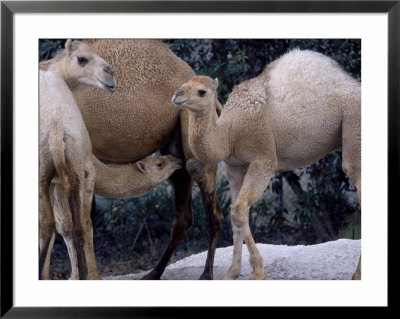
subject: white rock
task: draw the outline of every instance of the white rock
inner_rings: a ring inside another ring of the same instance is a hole
[[[257,244],[257,247],[264,260],[263,266],[267,272],[267,280],[350,280],[356,269],[361,249],[361,240],[340,239],[338,240],[315,245],[306,246],[302,245],[294,246],[262,244]],[[171,280],[197,280],[203,270],[207,254],[207,252],[192,255],[176,262],[168,266],[163,274],[162,279]],[[223,248],[217,248],[214,263],[214,279],[222,279],[231,264],[233,246]],[[251,272],[251,267],[249,263],[249,254],[246,245],[243,245],[242,270],[239,280],[248,280]],[[102,279],[125,280],[129,280],[140,279],[146,272],[122,276],[108,277]]]

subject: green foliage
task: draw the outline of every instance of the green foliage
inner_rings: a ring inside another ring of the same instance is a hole
[[[170,230],[173,217],[172,195],[169,185],[166,183],[142,197],[124,200],[100,198],[96,197],[96,204],[102,201],[102,209],[97,209],[93,217],[95,250],[100,252],[98,255],[106,259],[127,261],[141,253],[146,252],[152,255],[167,241]]]
[[[348,196],[351,192],[355,193],[355,188],[351,186],[347,178],[341,168],[342,161],[341,152],[337,151],[326,156],[316,163],[306,168],[306,172],[310,178],[305,191],[299,194],[294,200],[296,208],[294,219],[301,225],[309,225],[314,229],[314,241],[324,241],[336,239],[342,234],[345,228],[348,238],[348,232],[352,232],[356,237],[355,230],[359,226],[354,223],[358,218],[360,210],[359,205],[349,202]]]
[[[178,40],[163,40],[168,44],[173,52],[185,61],[193,68],[197,75],[207,75],[214,78],[218,76],[219,82],[219,86],[218,91],[220,100],[224,104],[228,97],[234,86],[261,73],[265,66],[279,57],[288,51],[296,48],[313,50],[329,56],[341,64],[344,69],[355,78],[360,79],[361,65],[361,41],[356,39],[294,39],[290,40],[280,39],[275,40],[271,39],[228,39],[224,40],[216,39],[180,39]]]
[[[64,48],[65,39],[40,39],[39,42],[39,62],[47,60],[53,58],[58,50]]]

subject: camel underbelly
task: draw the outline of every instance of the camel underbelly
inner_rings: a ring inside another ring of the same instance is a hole
[[[286,157],[278,156],[278,171],[282,172],[292,170],[296,168],[304,167],[312,164],[316,162],[323,157],[331,152],[340,148],[340,144],[335,146],[323,148],[323,152],[317,152],[309,154],[305,157],[303,153],[301,153],[295,158],[291,153],[291,157]]]
[[[91,125],[93,122],[93,116],[87,122],[87,126],[92,143],[93,149],[93,154],[103,161],[116,162],[130,162],[138,160],[150,155],[164,145],[168,140],[177,123],[178,114],[171,113],[165,114],[164,118],[151,122],[146,116],[145,111],[136,118],[131,118],[127,117],[125,121],[119,117],[118,125],[111,123],[105,118],[98,118],[99,126],[95,125]]]
[[[314,121],[311,119],[301,119],[301,129],[299,124],[290,128],[286,128],[285,132],[279,132],[276,138],[276,143],[278,163],[278,167],[279,171],[284,171],[309,165],[317,161],[324,156],[333,151],[341,147],[341,137],[342,133],[341,124],[341,120],[337,117],[331,117],[330,120],[326,119],[319,121]]]

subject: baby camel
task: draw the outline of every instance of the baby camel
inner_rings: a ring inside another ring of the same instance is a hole
[[[135,163],[129,164],[105,164],[93,156],[93,162],[96,174],[94,190],[95,194],[111,198],[129,198],[142,196],[159,185],[171,176],[174,171],[181,168],[181,160],[171,155],[157,157],[149,157]],[[71,279],[79,279],[79,274],[77,258],[77,254],[72,241],[72,232],[73,224],[67,198],[66,197],[62,185],[58,179],[53,179],[51,186],[50,195],[55,217],[56,227],[57,231],[61,234],[66,244],[71,264]],[[48,280],[50,259],[50,255],[54,242],[54,234],[45,261],[43,273]]]
[[[47,71],[40,71],[40,109],[39,196],[40,249],[39,264],[39,278],[43,279],[43,268],[55,225],[55,221],[50,199],[49,188],[54,177],[58,177],[62,184],[63,191],[68,199],[73,222],[72,238],[77,254],[80,279],[85,279],[88,271],[90,279],[100,279],[95,261],[93,246],[93,234],[90,216],[90,211],[95,179],[95,174],[92,159],[92,149],[91,142],[80,112],[71,91],[91,87],[97,87],[113,93],[116,82],[109,64],[102,59],[90,45],[81,42],[68,40],[63,51],[59,52]]]
[[[219,81],[203,76],[197,76],[177,90],[172,100],[175,105],[189,111],[189,144],[195,156],[203,163],[216,163],[224,160],[227,165],[227,175],[232,195],[231,221],[234,247],[232,264],[224,279],[235,279],[240,275],[243,239],[248,246],[252,268],[251,279],[265,279],[266,273],[263,267],[263,262],[250,231],[248,220],[249,209],[262,194],[274,174],[311,164],[335,149],[341,148],[343,159],[342,168],[356,188],[361,203],[361,167],[360,82],[352,78],[333,60],[319,53],[308,51],[292,50],[269,65],[260,75],[237,86],[233,90],[219,118],[213,111],[218,100],[216,91]]]

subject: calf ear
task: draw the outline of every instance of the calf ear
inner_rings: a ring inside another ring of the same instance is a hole
[[[143,161],[140,161],[136,162],[136,164],[138,168],[141,172],[146,173],[146,165]]]
[[[214,81],[214,85],[215,89],[217,89],[219,84],[218,78],[215,78]]]
[[[71,54],[73,50],[73,47],[72,42],[74,42],[70,39],[68,39],[65,44],[65,47],[68,55],[70,55]]]

